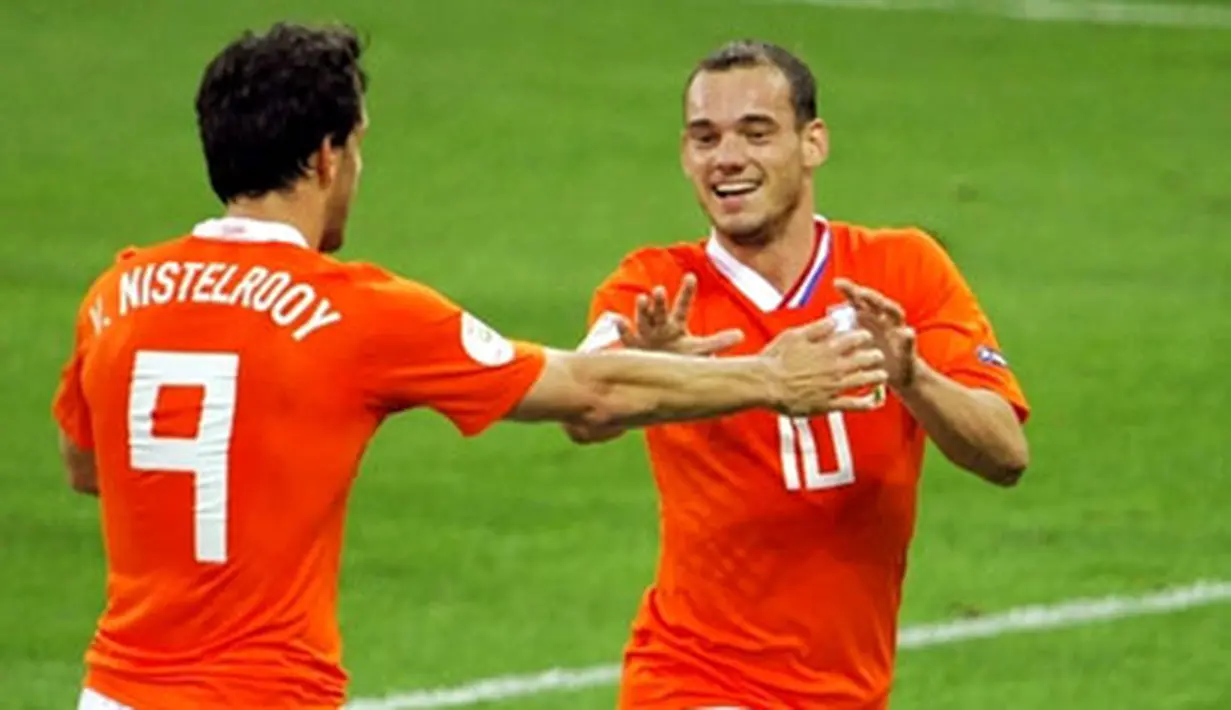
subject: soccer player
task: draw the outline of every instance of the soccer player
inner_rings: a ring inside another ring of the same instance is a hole
[[[86,655],[87,672],[78,706],[91,709],[340,708],[347,688],[335,615],[340,546],[348,493],[363,451],[383,418],[408,408],[431,407],[471,436],[500,419],[636,425],[762,408],[793,414],[872,408],[877,402],[858,390],[888,377],[870,332],[836,333],[833,319],[814,319],[745,359],[725,360],[642,353],[573,354],[506,339],[434,290],[370,265],[342,263],[324,254],[342,246],[345,221],[361,168],[360,144],[367,129],[360,44],[347,29],[278,25],[264,35],[245,34],[210,61],[198,90],[195,107],[211,186],[225,206],[225,217],[204,221],[180,238],[123,252],[89,289],[78,314],[74,348],[52,405],[72,486],[100,497],[108,577],[106,606]]]
[[[814,75],[800,59],[772,44],[739,40],[702,59],[686,82],[681,162],[713,229],[706,239],[631,252],[595,291],[583,351],[622,347],[693,353],[748,354],[787,328],[827,315],[868,328],[887,357],[889,400],[877,411],[799,417],[752,410],[701,422],[665,424],[646,429],[645,439],[660,498],[660,554],[656,578],[644,597],[626,649],[619,705],[626,710],[720,707],[868,710],[885,709],[891,685],[897,618],[926,437],[930,437],[951,461],[997,485],[1012,486],[1027,466],[1028,450],[1022,427],[1029,407],[969,286],[937,242],[918,228],[872,229],[815,215],[813,173],[825,160],[830,139],[817,113]],[[568,426],[575,441],[596,442],[619,436],[620,427]],[[681,284],[672,307],[665,289]]]

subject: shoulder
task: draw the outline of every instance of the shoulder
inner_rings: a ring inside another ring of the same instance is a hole
[[[434,314],[450,314],[458,308],[452,301],[436,289],[424,283],[401,275],[385,267],[366,262],[342,262],[323,256],[324,260],[316,276],[318,282],[327,286],[331,296],[348,303],[351,308],[371,315],[374,320],[381,321],[390,316],[405,316],[408,312],[418,316],[430,316]]]
[[[110,263],[105,266],[95,279],[96,284],[104,282],[108,279],[133,267],[175,252],[182,243],[183,238],[176,238],[144,246],[128,245],[116,251]]]
[[[947,298],[961,286],[962,278],[957,267],[944,246],[932,233],[918,226],[868,226],[831,221],[840,274],[879,291],[899,302],[911,312],[930,309]]]
[[[124,274],[136,267],[169,255],[173,255],[180,247],[184,239],[180,237],[144,246],[128,245],[115,252],[110,263],[98,272],[86,291],[85,299],[86,305],[91,305],[98,293],[112,284]]]
[[[323,255],[320,271],[323,278],[336,282],[341,285],[363,291],[377,290],[401,287],[415,283],[378,264],[363,262],[342,262]]]
[[[606,287],[627,286],[646,288],[661,284],[672,285],[686,273],[698,269],[703,263],[705,258],[704,243],[701,241],[681,242],[666,245],[641,247],[625,255],[614,270],[610,273],[600,286],[600,290]]]
[[[937,237],[919,226],[869,226],[840,222],[831,222],[831,227],[840,248],[845,248],[854,256],[865,259],[882,259],[903,263],[949,261],[949,256],[944,246]]]
[[[958,274],[957,267],[944,245],[930,232],[918,226],[891,226],[873,227],[832,221],[831,226],[835,242],[834,249],[842,266],[838,267],[851,278],[898,297],[931,289],[939,281],[946,281]]]
[[[173,258],[187,247],[190,239],[190,235],[181,235],[141,246],[130,244],[118,250],[115,254],[110,269],[115,270],[120,270],[132,265],[139,264],[160,259]]]
[[[422,294],[435,293],[431,287],[423,283],[399,274],[388,268],[368,262],[341,262],[325,256],[326,262],[321,271],[322,277],[353,289],[358,293],[366,295],[383,292],[410,293]]]

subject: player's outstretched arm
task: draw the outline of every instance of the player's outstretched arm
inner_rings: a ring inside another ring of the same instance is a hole
[[[718,353],[740,343],[744,336],[739,329],[728,329],[717,333],[701,336],[691,333],[688,324],[691,307],[695,297],[698,282],[694,273],[687,273],[682,279],[673,304],[668,308],[666,288],[661,285],[654,287],[649,294],[639,295],[635,302],[635,315],[632,321],[619,314],[609,312],[605,314],[614,328],[617,339],[613,345],[626,348],[689,355],[709,355]],[[563,423],[565,434],[575,443],[584,444],[604,443],[622,435],[626,430],[618,426],[593,426],[574,421]]]
[[[542,376],[508,417],[515,420],[579,422],[588,426],[643,426],[669,421],[701,419],[753,408],[767,408],[793,416],[807,416],[835,410],[868,410],[881,404],[875,395],[854,396],[847,392],[887,381],[882,352],[875,348],[867,330],[836,334],[833,320],[826,319],[784,332],[757,356],[718,358],[685,356],[620,349],[590,353],[550,351]]]

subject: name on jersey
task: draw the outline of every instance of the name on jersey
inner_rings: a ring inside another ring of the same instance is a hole
[[[333,307],[328,299],[319,296],[311,285],[295,281],[287,271],[272,271],[262,266],[240,267],[236,264],[167,261],[160,263],[138,266],[122,274],[119,285],[118,314],[122,316],[146,307],[176,303],[214,304],[240,307],[268,315],[277,326],[292,328],[291,337],[297,341],[302,341],[314,332],[342,320],[342,314]]]

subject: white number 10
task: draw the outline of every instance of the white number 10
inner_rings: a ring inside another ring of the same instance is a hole
[[[129,402],[129,434],[130,466],[134,471],[188,473],[194,475],[194,535],[195,559],[199,562],[223,564],[227,559],[228,464],[235,410],[238,355],[231,353],[203,353],[138,351],[135,359]],[[204,392],[201,418],[195,438],[156,437],[154,433],[154,414],[160,389],[174,386],[202,387]]]
[[[842,412],[830,412],[826,417],[837,464],[837,471],[825,472],[820,471],[820,459],[814,434],[809,419],[788,417],[782,414],[778,418],[781,457],[786,488],[793,491],[802,490],[812,491],[828,489],[852,484],[856,480],[851,449]]]

